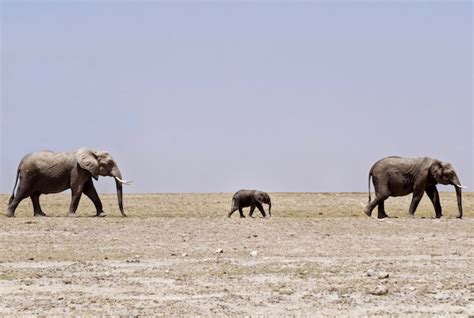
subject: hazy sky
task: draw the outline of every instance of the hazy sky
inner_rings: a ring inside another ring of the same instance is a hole
[[[83,146],[111,151],[125,178],[135,180],[126,192],[231,192],[245,187],[272,191],[366,191],[368,170],[375,161],[387,155],[431,156],[453,163],[463,184],[473,189],[473,37],[472,30],[473,6],[471,2],[360,2],[350,1],[301,3],[279,2],[141,2],[86,1],[65,3],[37,1],[33,2],[1,1],[1,173],[0,192],[9,193],[13,187],[17,166],[24,154],[39,150],[67,151]],[[112,178],[100,178],[98,184],[99,191],[115,191]]]

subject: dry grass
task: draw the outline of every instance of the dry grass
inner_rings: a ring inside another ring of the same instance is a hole
[[[230,209],[232,193],[166,193],[162,194],[126,194],[124,198],[124,204],[126,212],[130,217],[197,217],[201,218],[224,217]],[[273,217],[312,218],[350,217],[365,217],[362,211],[368,201],[367,193],[270,193],[273,205],[272,210]],[[41,196],[41,205],[46,214],[50,216],[66,216],[70,199],[68,194],[45,195]],[[385,205],[387,212],[390,216],[405,217],[410,204],[411,196],[389,198]],[[457,205],[455,193],[444,192],[440,194],[444,217],[454,217],[457,213]],[[107,216],[120,216],[117,205],[115,194],[100,194]],[[416,212],[417,217],[434,217],[434,210],[428,197],[424,196]],[[77,212],[78,216],[90,216],[95,214],[94,206],[87,197],[83,197]],[[471,218],[474,214],[473,208],[474,192],[463,193],[464,216]],[[18,208],[16,214],[19,217],[32,215],[32,207],[30,199],[25,199]],[[8,195],[0,195],[0,202],[4,202],[5,207],[8,199]],[[237,211],[232,217],[238,217]],[[374,208],[373,217],[377,213]]]

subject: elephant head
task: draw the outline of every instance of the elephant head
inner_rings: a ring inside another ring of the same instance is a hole
[[[271,218],[271,201],[270,197],[266,192],[260,191],[256,191],[255,194],[255,200],[261,203],[263,203],[268,204],[269,208],[269,215]]]
[[[462,206],[462,199],[461,190],[465,188],[461,184],[459,179],[454,169],[450,163],[444,162],[437,160],[433,160],[429,168],[429,172],[432,177],[437,183],[445,185],[453,185],[456,191],[458,208],[459,213],[457,217],[461,219],[463,215]]]
[[[114,177],[116,184],[116,188],[119,208],[123,216],[125,216],[123,205],[122,184],[130,184],[131,181],[122,180],[122,176],[117,163],[113,159],[109,152],[99,151],[89,149],[81,148],[76,153],[75,157],[79,166],[83,169],[89,171],[93,178],[97,180],[99,176],[109,176]]]

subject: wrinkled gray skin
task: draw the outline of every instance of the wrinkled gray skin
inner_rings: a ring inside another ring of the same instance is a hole
[[[366,215],[371,216],[372,210],[378,205],[378,218],[383,218],[388,217],[384,209],[384,201],[389,197],[404,196],[413,193],[412,200],[408,212],[408,216],[413,216],[422,197],[425,192],[431,200],[435,210],[436,218],[441,218],[442,212],[439,195],[435,184],[454,185],[456,191],[458,207],[458,218],[462,218],[463,213],[462,209],[461,186],[459,179],[451,164],[427,157],[417,158],[405,158],[393,156],[384,158],[374,164],[369,173],[369,202],[364,211]],[[370,195],[370,178],[373,177],[373,182],[375,189],[376,198],[372,201]]]
[[[263,217],[266,217],[262,204],[268,204],[269,208],[268,213],[271,218],[271,202],[270,198],[268,194],[264,192],[256,190],[240,190],[234,194],[232,201],[232,207],[228,215],[229,218],[237,210],[239,210],[240,217],[243,218],[245,217],[243,213],[243,208],[250,207],[250,211],[249,216],[252,217],[256,206],[261,213]]]
[[[72,197],[68,214],[70,216],[74,216],[83,193],[92,201],[96,209],[96,215],[100,216],[103,211],[102,204],[100,199],[93,184],[92,178],[97,180],[99,176],[111,176],[115,178],[119,208],[121,212],[122,216],[126,216],[123,209],[122,188],[121,176],[119,168],[109,153],[88,149],[82,148],[74,152],[68,152],[58,153],[47,151],[32,153],[27,155],[21,160],[17,172],[17,176],[14,189],[7,209],[6,216],[13,217],[16,209],[20,202],[25,198],[30,197],[32,202],[35,216],[46,216],[40,207],[39,198],[41,194],[58,193],[70,188],[72,193]],[[18,187],[15,195],[15,189],[18,182]]]

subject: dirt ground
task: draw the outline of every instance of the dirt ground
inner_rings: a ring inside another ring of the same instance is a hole
[[[456,219],[456,201],[454,193],[442,193],[443,219],[433,219],[434,212],[428,199],[424,198],[414,219],[406,216],[410,197],[390,198],[385,205],[389,215],[399,217],[381,220],[366,217],[362,212],[368,194],[350,193],[272,193],[273,218],[239,219],[237,211],[230,220],[225,215],[230,208],[232,193],[216,194],[178,194],[126,195],[124,199],[128,218],[120,218],[115,195],[101,195],[108,217],[95,218],[92,204],[83,196],[76,218],[65,218],[69,202],[68,194],[42,196],[41,201],[43,209],[51,218],[34,218],[30,203],[26,199],[19,207],[15,218],[0,217],[0,315],[158,315],[305,316],[314,315],[337,316],[474,316],[474,193],[464,193],[465,219]],[[1,194],[0,201],[4,209],[9,196]]]

